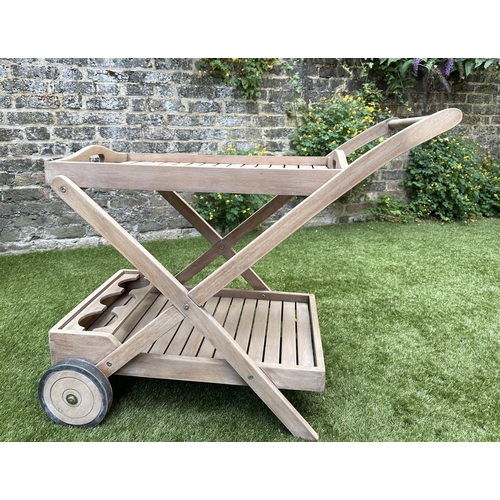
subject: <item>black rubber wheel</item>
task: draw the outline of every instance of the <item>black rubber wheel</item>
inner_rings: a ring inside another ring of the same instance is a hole
[[[41,406],[47,415],[55,422],[59,424],[86,427],[93,427],[99,424],[105,417],[112,403],[112,388],[108,379],[96,366],[89,362],[81,359],[72,358],[58,362],[48,369],[42,377],[38,387],[38,395]]]

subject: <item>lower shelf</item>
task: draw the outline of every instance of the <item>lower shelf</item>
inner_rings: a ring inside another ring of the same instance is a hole
[[[225,289],[202,305],[225,329],[243,349],[281,389],[320,391],[324,390],[325,372],[314,295],[280,292]],[[57,324],[49,333],[52,363],[68,357],[79,357],[95,363],[132,337],[170,305],[169,301],[137,271],[122,270],[112,277]],[[122,375],[242,385],[246,384],[214,347],[192,324],[187,313],[185,318],[115,373]]]

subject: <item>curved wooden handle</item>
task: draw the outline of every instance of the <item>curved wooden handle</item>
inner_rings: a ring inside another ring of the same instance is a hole
[[[98,162],[118,163],[128,160],[128,153],[119,153],[111,150],[103,146],[97,145],[90,145],[73,154],[56,161],[65,161],[63,162],[71,161],[80,162],[78,161],[86,162],[93,161],[91,157],[98,157]]]

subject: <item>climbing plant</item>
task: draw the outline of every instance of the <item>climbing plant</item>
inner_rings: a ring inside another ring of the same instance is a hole
[[[197,68],[200,72],[208,75],[219,81],[232,86],[240,90],[243,97],[247,99],[258,98],[261,96],[260,88],[261,88],[263,74],[273,69],[277,62],[277,58],[204,58],[197,61]]]
[[[495,68],[500,76],[500,59],[472,58],[371,58],[360,60],[362,75],[366,77],[371,73],[380,76],[387,85],[387,91],[400,96],[418,80],[423,80],[426,90],[437,81],[445,90],[450,91],[449,79],[453,77],[463,80],[482,69]]]

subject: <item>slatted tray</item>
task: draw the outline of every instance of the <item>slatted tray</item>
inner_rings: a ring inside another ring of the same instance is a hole
[[[263,369],[279,388],[286,389],[320,391],[324,389],[325,372],[314,295],[278,292],[224,289],[205,303],[203,307],[218,321],[252,359]],[[169,300],[147,281],[139,271],[121,270],[65,317],[50,332],[52,356],[53,360],[71,356],[86,357],[89,361],[96,362],[96,358],[127,341],[169,306]],[[244,385],[243,380],[204,336],[195,329],[187,317],[176,325],[116,373],[125,375]],[[101,344],[92,351],[83,345],[82,337],[93,345]]]

